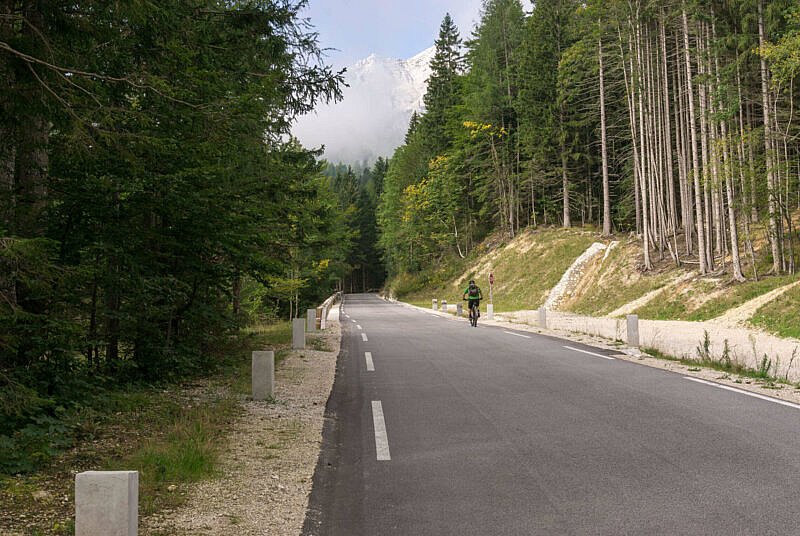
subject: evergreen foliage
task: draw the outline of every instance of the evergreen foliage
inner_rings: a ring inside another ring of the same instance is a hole
[[[317,156],[286,137],[292,121],[319,102],[339,98],[343,75],[322,64],[315,34],[299,16],[304,0],[116,2],[0,1],[0,316],[0,451],[19,447],[34,424],[55,417],[58,407],[79,402],[86,390],[125,381],[177,379],[213,366],[213,349],[248,322],[269,317],[293,315],[324,300],[346,274],[354,240],[341,205],[341,193],[323,175]]]
[[[800,205],[800,129],[796,120],[800,93],[797,82],[800,16],[796,3],[780,0],[689,2],[539,0],[527,14],[518,0],[484,0],[480,19],[461,53],[456,29],[447,15],[441,25],[423,115],[415,116],[404,144],[391,159],[378,209],[379,239],[389,275],[420,272],[453,255],[465,256],[484,236],[497,231],[509,239],[526,226],[579,224],[636,233],[642,243],[642,269],[652,270],[655,259],[698,266],[701,274],[727,270],[736,282],[770,273],[796,273],[799,259],[796,213]],[[464,68],[448,69],[446,58],[463,56]]]

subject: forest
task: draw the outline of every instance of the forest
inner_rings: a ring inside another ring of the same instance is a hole
[[[301,15],[305,0],[214,1],[0,0],[0,367],[0,474],[27,471],[54,452],[64,433],[60,415],[107,388],[181,380],[213,370],[221,348],[244,327],[300,316],[340,288],[378,287],[382,280],[374,258],[361,255],[361,241],[375,241],[375,210],[384,160],[367,169],[326,166],[319,151],[302,148],[289,134],[293,120],[319,103],[340,99],[344,74],[328,67],[313,28]]]
[[[800,7],[792,0],[645,1],[485,0],[479,21],[463,39],[449,15],[442,21],[422,112],[412,116],[404,142],[390,158],[352,166],[323,162],[321,149],[306,149],[290,136],[291,123],[319,103],[340,100],[344,76],[327,65],[312,25],[300,15],[307,0],[214,1],[0,0],[0,474],[30,471],[53,450],[62,413],[100,389],[180,380],[213,370],[220,348],[247,327],[296,317],[337,290],[352,292],[380,289],[386,276],[422,272],[449,258],[469,256],[490,234],[511,238],[529,226],[586,226],[605,236],[627,234],[640,241],[643,273],[666,261],[737,281],[797,272],[800,201],[800,92],[794,83],[800,70]]]
[[[737,282],[773,274],[796,273],[798,266],[798,212],[800,208],[800,92],[795,82],[800,70],[800,5],[790,0],[602,0],[598,1],[538,0],[529,5],[516,0],[485,0],[479,22],[464,39],[448,14],[441,23],[423,113],[413,115],[404,144],[391,157],[377,213],[381,245],[390,276],[421,272],[452,256],[464,257],[493,232],[511,239],[524,228],[542,226],[592,226],[602,235],[633,233],[641,244],[640,270],[648,272],[660,261],[688,266],[702,274],[726,274]]]

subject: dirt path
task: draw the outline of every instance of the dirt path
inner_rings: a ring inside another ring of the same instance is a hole
[[[747,320],[751,318],[759,308],[774,300],[787,291],[799,285],[800,285],[800,280],[780,287],[748,301],[736,308],[729,310],[720,316],[710,321],[730,327],[736,327],[745,324]]]
[[[185,535],[244,536],[266,535],[275,536],[297,536],[301,531],[321,442],[324,410],[333,382],[341,335],[339,322],[333,320],[323,335],[314,335],[326,351],[308,350],[293,352],[275,371],[275,403],[245,401],[245,414],[236,422],[221,464],[222,475],[217,479],[200,483],[190,489],[188,502],[177,511],[164,513],[140,520],[141,536]]]

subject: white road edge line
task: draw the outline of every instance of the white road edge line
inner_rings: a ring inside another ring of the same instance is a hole
[[[371,352],[365,352],[365,358],[367,371],[373,372],[375,371],[374,364]]]
[[[388,440],[388,438],[381,401],[372,401],[372,408],[377,460],[380,461],[391,461]]]
[[[509,331],[504,330],[503,333],[523,338],[530,339],[531,337],[529,336],[516,333]]]
[[[800,405],[759,394],[727,386],[693,377],[685,376],[685,379],[706,385],[748,396],[771,402],[789,407],[800,410]]]
[[[368,339],[366,334],[364,333],[361,334],[363,342],[368,342]]]
[[[563,346],[564,348],[590,355],[598,357],[609,360],[617,360],[613,357],[580,349],[569,346]]]

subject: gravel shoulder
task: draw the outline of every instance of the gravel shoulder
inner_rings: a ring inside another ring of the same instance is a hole
[[[328,329],[308,337],[316,340],[310,345],[315,348],[292,352],[277,368],[275,375],[275,396],[272,402],[243,401],[244,414],[235,422],[222,458],[220,478],[197,484],[187,491],[187,501],[180,509],[140,519],[140,532],[143,536],[188,535],[246,535],[297,536],[301,531],[321,443],[325,407],[332,387],[341,338],[340,324],[336,320],[328,322]]]

